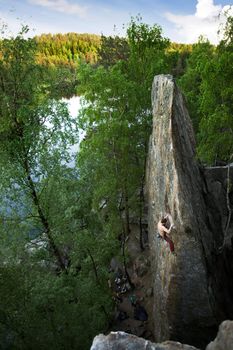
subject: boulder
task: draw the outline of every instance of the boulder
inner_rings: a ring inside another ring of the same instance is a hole
[[[125,350],[123,349],[134,350],[198,350],[197,348],[189,345],[181,344],[180,342],[170,341],[166,341],[159,344],[153,343],[149,341],[131,334],[128,334],[124,332],[112,332],[108,335],[101,334],[95,337],[92,345],[91,350]],[[227,321],[222,322],[219,328],[218,334],[214,341],[213,341],[207,345],[206,350],[233,350],[233,321]]]
[[[216,339],[207,346],[206,350],[232,350],[233,348],[233,321],[227,321],[229,320],[225,321],[220,325],[218,334],[217,335]]]
[[[178,342],[168,341],[161,344],[156,344],[142,338],[140,338],[134,335],[123,332],[112,332],[106,336],[102,334],[95,337],[92,345],[90,350],[126,350],[124,349],[131,350],[199,350],[192,346],[184,345]]]

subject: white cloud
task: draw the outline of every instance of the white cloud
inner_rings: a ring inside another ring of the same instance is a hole
[[[213,18],[218,16],[222,9],[222,6],[220,5],[214,5],[213,0],[199,0],[197,1],[195,17],[203,19]]]
[[[218,32],[220,25],[225,23],[226,19],[225,12],[230,9],[231,15],[233,12],[230,5],[224,6],[219,5],[215,5],[213,0],[197,0],[196,11],[194,14],[186,15],[177,15],[169,12],[165,13],[166,19],[172,23],[175,27],[172,40],[181,42],[190,43],[197,42],[199,36],[203,35],[209,39],[212,43],[216,44],[220,39]]]
[[[41,6],[46,7],[50,9],[55,11],[60,12],[67,14],[75,14],[81,16],[79,17],[83,17],[85,16],[87,11],[87,7],[76,4],[71,3],[66,0],[28,0],[29,3]]]

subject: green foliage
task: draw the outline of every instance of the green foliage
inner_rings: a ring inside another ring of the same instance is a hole
[[[85,61],[91,63],[95,63],[97,60],[97,51],[100,46],[100,38],[98,35],[88,34],[66,33],[68,34],[43,34],[40,36],[36,36],[34,40],[36,43],[38,48],[37,53],[37,62],[40,64],[57,67],[60,66],[74,68],[79,61]]]
[[[156,25],[150,26],[146,24],[141,22],[141,18],[139,16],[136,20],[132,19],[127,30],[127,35],[130,48],[130,54],[128,70],[130,79],[135,80],[139,83],[144,83],[142,84],[148,85],[149,81],[151,87],[151,82],[155,74],[159,74],[167,72],[166,60],[165,51],[169,44],[169,39],[162,37],[162,30],[160,26]],[[141,87],[142,91],[144,86]],[[144,87],[148,89],[148,86]]]
[[[218,160],[228,161],[232,158],[233,148],[232,119],[233,121],[232,109],[233,83],[232,79],[233,75],[232,32],[232,17],[228,17],[227,23],[224,29],[224,37],[217,47],[215,48],[206,41],[201,40],[198,44],[193,45],[193,49],[188,62],[187,70],[180,80],[180,84],[186,96],[191,117],[193,121],[195,131],[197,132],[198,146],[198,155],[202,161],[208,164],[213,164]]]
[[[99,58],[97,63],[106,67],[116,64],[119,60],[127,60],[129,56],[129,47],[128,43],[126,39],[118,36],[113,37],[111,36],[107,37],[103,35],[101,37],[101,45],[98,49],[98,54]]]
[[[200,106],[203,92],[202,87],[204,77],[203,76],[206,66],[213,56],[214,52],[214,47],[208,42],[210,41],[200,38],[198,43],[193,45],[191,54],[187,62],[187,69],[184,75],[179,79],[179,84],[184,93],[188,103],[188,108],[193,124],[195,132],[197,133],[199,129],[199,125],[203,114],[200,110]]]
[[[178,79],[179,78],[184,74],[185,74],[187,67],[187,62],[192,51],[193,47],[193,45],[189,44],[181,44],[172,42],[167,48],[166,50],[167,62],[169,69],[169,71],[172,75]]]
[[[120,41],[118,37],[108,39],[104,38],[102,50],[106,49],[106,56],[102,56],[104,66],[94,67],[87,65],[83,65],[79,68],[78,77],[80,84],[78,92],[83,94],[86,102],[79,116],[79,124],[86,132],[86,136],[81,146],[78,162],[81,174],[90,185],[93,195],[92,199],[93,207],[96,211],[104,212],[102,220],[110,226],[112,231],[119,235],[123,228],[126,233],[129,228],[129,210],[139,213],[139,191],[143,185],[145,160],[147,149],[147,144],[151,126],[151,104],[150,99],[151,83],[155,74],[161,73],[166,70],[166,63],[165,50],[170,41],[162,37],[161,28],[155,25],[151,26],[141,23],[140,19],[132,20],[127,31],[127,39]],[[123,58],[117,61],[115,50],[117,46],[123,47]],[[104,210],[100,210],[104,202]],[[113,43],[112,50],[108,49]]]
[[[8,129],[12,130],[17,122],[19,125],[23,120],[25,116],[25,111],[26,107],[30,109],[33,105],[36,98],[39,98],[40,92],[38,88],[34,83],[34,78],[39,79],[40,77],[40,71],[34,60],[35,45],[32,39],[26,40],[23,38],[23,34],[27,32],[27,27],[25,27],[19,35],[13,40],[12,38],[0,40],[0,66],[1,82],[0,93],[1,103],[0,107],[1,131]]]
[[[233,151],[233,113],[232,109],[233,97],[233,55],[229,45],[223,46],[222,42],[217,49],[216,54],[212,60],[206,65],[206,69],[204,73],[203,92],[200,109],[203,114],[200,126],[198,155],[207,162],[212,164],[215,159],[220,159],[228,162],[232,157]]]
[[[198,151],[200,158],[209,164],[213,164],[215,160],[219,159],[225,161],[230,161],[233,153],[233,121],[232,114],[230,114],[228,109],[226,109],[224,105],[218,108],[216,107],[213,113],[209,114],[207,118],[203,117],[200,124],[199,141]]]
[[[46,348],[53,349],[63,349],[68,347],[70,349],[89,349],[94,334],[102,331],[107,328],[106,316],[102,308],[111,309],[111,299],[103,292],[103,288],[86,274],[75,277],[71,274],[58,277],[53,273],[49,272],[37,265],[33,265],[24,259],[24,264],[12,265],[3,266],[0,271],[1,275],[0,304],[0,329],[1,343],[5,348],[30,349],[42,349]]]
[[[23,38],[27,28],[23,28],[22,32],[15,38],[1,40],[1,83],[0,87],[1,109],[0,158],[1,190],[0,194],[1,200],[0,214],[1,222],[1,275],[2,281],[0,291],[0,330],[1,342],[5,348],[30,349],[40,349],[89,348],[94,335],[106,329],[109,321],[112,303],[107,283],[109,261],[117,245],[108,243],[106,239],[110,234],[98,221],[98,216],[94,213],[90,213],[90,198],[86,195],[79,199],[84,192],[76,170],[66,165],[73,159],[69,149],[77,140],[77,122],[69,115],[66,104],[53,98],[56,94],[50,74],[52,70],[39,66],[36,60],[36,46],[33,40]],[[36,241],[31,240],[36,237]]]

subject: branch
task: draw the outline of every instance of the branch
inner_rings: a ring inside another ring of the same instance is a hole
[[[35,185],[31,176],[27,157],[25,157],[24,163],[24,167],[27,177],[28,184],[31,194],[33,202],[38,211],[39,217],[49,241],[52,251],[57,261],[58,265],[62,271],[67,271],[66,268],[62,255],[55,242],[52,235],[49,223],[46,217],[43,212],[42,207],[41,209],[40,203],[35,187]]]
[[[135,287],[135,286],[131,280],[130,276],[127,269],[126,256],[125,251],[126,237],[125,226],[120,212],[119,212],[121,220],[122,226],[122,233],[121,244],[123,260],[124,271],[128,281],[132,289],[136,288]]]
[[[87,248],[88,255],[90,256],[92,262],[93,268],[95,275],[97,284],[101,284],[100,283],[98,275],[97,267],[93,257],[89,249]]]

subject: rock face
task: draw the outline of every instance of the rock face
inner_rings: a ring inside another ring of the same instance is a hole
[[[231,286],[224,286],[225,282],[221,282],[220,275],[229,279],[230,270],[225,271],[222,255],[217,249],[223,240],[223,222],[215,227],[214,215],[217,205],[211,187],[211,179],[207,180],[204,172],[200,170],[195,158],[195,144],[194,135],[190,119],[183,98],[171,76],[167,75],[160,75],[155,77],[152,90],[153,120],[153,127],[148,156],[146,182],[146,192],[148,203],[148,225],[151,260],[153,275],[152,285],[154,293],[153,311],[150,315],[154,320],[154,332],[155,340],[159,342],[169,339],[176,340],[198,346],[204,346],[213,338],[220,321],[226,318],[220,288],[221,283],[228,301],[232,304]],[[171,213],[176,228],[171,233],[171,237],[174,243],[176,255],[171,254],[168,244],[162,239],[157,238],[157,223],[163,213]],[[208,201],[212,202],[212,212],[208,208]],[[218,208],[219,216],[222,210],[226,213],[226,209]],[[233,254],[231,250],[224,262]]]
[[[225,321],[220,325],[219,330],[216,339],[207,346],[206,350],[232,350],[233,348],[233,321]]]
[[[233,165],[229,169],[227,166],[221,167],[215,167],[202,169],[203,187],[203,195],[207,209],[207,224],[213,235],[213,249],[210,256],[208,256],[208,264],[209,282],[214,295],[213,296],[213,300],[218,307],[216,308],[216,316],[219,322],[220,321],[233,318],[233,238],[233,182]],[[228,184],[228,175],[229,177],[229,187]]]
[[[122,332],[112,332],[106,336],[102,334],[95,337],[92,345],[91,350],[126,350],[124,349],[131,350],[199,350],[191,346],[181,344],[176,342],[168,341],[161,344],[156,344],[142,338],[129,334]]]
[[[106,336],[102,334],[95,337],[92,345],[91,350],[126,350],[124,349],[133,350],[199,350],[192,346],[187,345],[172,341],[167,341],[160,344],[156,344],[142,338],[137,337],[133,335],[122,332],[112,332]],[[233,321],[225,321],[219,326],[219,331],[215,340],[210,343],[206,348],[206,350],[233,350]]]

